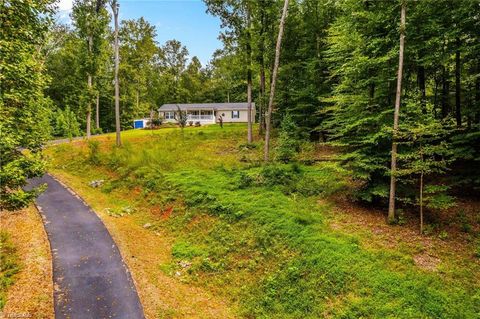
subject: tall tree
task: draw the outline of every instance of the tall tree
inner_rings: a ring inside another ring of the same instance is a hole
[[[121,147],[121,138],[120,115],[120,104],[119,79],[118,75],[119,71],[119,41],[118,37],[119,29],[118,17],[119,13],[119,3],[115,0],[111,0],[111,6],[114,17],[114,43],[115,61],[114,74],[115,96],[115,117],[116,139],[116,145]]]
[[[96,93],[93,86],[93,78],[98,74],[101,52],[104,48],[102,44],[104,43],[103,39],[106,32],[109,19],[105,6],[104,0],[75,0],[72,13],[73,23],[78,33],[84,44],[82,52],[84,61],[83,68],[87,78],[87,84],[86,91],[83,97],[83,101],[86,115],[86,135],[88,139],[91,134],[91,121],[92,105],[96,97]]]
[[[397,84],[394,114],[394,121],[392,135],[391,167],[390,176],[391,180],[390,185],[389,210],[388,211],[388,221],[393,222],[395,218],[395,207],[396,185],[397,157],[397,143],[398,127],[400,112],[400,105],[402,90],[402,84],[403,70],[405,38],[406,16],[406,5],[404,0],[403,0],[401,6],[400,36],[399,57],[397,76]]]
[[[251,26],[253,1],[249,0],[243,0],[239,1],[231,0],[205,0],[207,7],[207,12],[219,17],[222,22],[222,26],[226,28],[221,37],[225,44],[229,46],[237,46],[244,54],[246,64],[247,92],[248,116],[247,143],[251,143],[253,138],[252,129],[252,123],[254,119],[252,116],[252,33]]]
[[[0,150],[1,157],[0,174],[0,210],[15,210],[24,207],[33,200],[37,193],[38,189],[28,191],[23,189],[26,184],[27,179],[44,175],[44,161],[41,156],[41,146],[49,134],[48,112],[51,105],[50,100],[44,97],[43,91],[47,83],[44,73],[44,59],[41,48],[46,40],[46,32],[51,23],[53,9],[51,0],[28,1],[13,0],[0,2]]]
[[[275,93],[275,87],[278,70],[279,64],[281,44],[284,30],[285,21],[288,11],[289,0],[285,0],[283,9],[282,14],[279,25],[278,38],[277,38],[275,54],[275,60],[273,69],[272,76],[269,102],[266,117],[266,131],[265,136],[264,159],[266,162],[269,161],[270,144],[271,124],[271,118],[273,110],[273,106]]]
[[[171,102],[179,103],[180,79],[183,72],[185,71],[188,54],[188,51],[186,47],[182,45],[180,41],[176,40],[168,40],[162,48],[163,54],[162,64],[166,71],[167,75],[171,76],[173,86],[172,87],[172,91],[173,101]]]

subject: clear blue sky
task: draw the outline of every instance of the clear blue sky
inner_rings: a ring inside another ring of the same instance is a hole
[[[162,46],[166,40],[176,39],[186,46],[190,53],[190,57],[195,56],[199,58],[203,65],[207,64],[215,50],[223,46],[218,38],[220,30],[220,23],[219,19],[206,13],[206,7],[202,0],[119,0],[120,6],[120,19],[134,19],[143,17],[153,25],[155,25],[157,32],[157,40]],[[68,15],[71,10],[71,6],[72,0],[60,0],[59,5],[61,21],[68,21]]]

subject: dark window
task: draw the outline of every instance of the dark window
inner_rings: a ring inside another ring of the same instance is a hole
[[[239,111],[232,111],[232,116],[231,114],[232,119],[237,118],[237,120],[240,116],[240,115]]]

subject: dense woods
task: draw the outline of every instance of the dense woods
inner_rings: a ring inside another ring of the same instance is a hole
[[[287,114],[303,136],[311,141],[329,143],[342,151],[341,162],[352,171],[359,186],[357,199],[384,205],[388,203],[391,179],[396,181],[396,197],[402,204],[434,208],[448,208],[459,191],[466,195],[478,191],[480,168],[478,164],[480,143],[480,65],[478,57],[480,46],[480,4],[477,0],[443,1],[371,1],[347,0],[334,2],[313,0],[290,1],[284,25],[283,41],[276,50],[284,1],[206,0],[207,12],[220,18],[223,30],[219,36],[225,47],[216,51],[209,63],[204,65],[181,43],[174,39],[162,44],[156,41],[157,28],[143,18],[120,21],[118,35],[120,59],[117,82],[113,79],[115,66],[115,33],[112,26],[112,6],[103,0],[75,1],[70,25],[59,25],[50,20],[54,7],[47,1],[35,1],[36,5],[14,5],[16,1],[4,3],[2,11],[2,41],[15,41],[30,46],[24,56],[38,65],[30,74],[40,97],[48,106],[45,114],[49,114],[53,135],[67,137],[115,130],[115,100],[114,83],[119,83],[120,128],[130,129],[134,118],[151,117],[162,103],[253,101],[258,105],[255,121],[259,123],[260,136],[253,136],[250,128],[248,140],[264,138],[265,128],[270,123],[269,106],[274,130]],[[13,116],[7,111],[12,106],[8,92],[14,88],[20,90],[19,84],[8,81],[7,65],[18,64],[2,53],[2,101],[5,117]],[[8,9],[32,17],[21,28],[35,28],[36,36],[25,41],[20,33],[13,32],[16,14],[9,14]],[[276,51],[280,51],[276,91],[269,103],[274,71]],[[401,33],[404,37],[403,74],[397,78]],[[392,143],[397,149],[395,174],[391,174]],[[399,111],[398,124],[394,129],[394,110],[397,103]],[[400,22],[402,5],[406,12],[405,27]],[[2,145],[3,149],[14,149],[20,144]],[[398,79],[402,82],[398,97],[396,93]]]

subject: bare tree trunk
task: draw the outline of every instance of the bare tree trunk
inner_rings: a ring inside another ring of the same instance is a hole
[[[260,67],[260,98],[259,119],[259,135],[263,135],[265,128],[265,119],[264,115],[265,109],[265,93],[266,95],[265,88],[265,66],[263,60]]]
[[[247,142],[251,144],[253,140],[252,127],[252,70],[251,66],[252,62],[252,57],[251,38],[250,29],[251,25],[249,8],[247,8],[247,41],[246,45],[247,61],[247,100],[248,110],[247,119],[248,125]]]
[[[442,86],[441,107],[441,115],[442,119],[447,117],[448,115],[450,106],[449,105],[449,85],[447,77],[448,77],[447,71],[445,66],[442,66]]]
[[[151,109],[150,114],[150,129],[153,130],[153,125],[154,127],[153,123],[154,111],[155,110]]]
[[[88,96],[87,108],[86,113],[86,138],[89,139],[91,135],[91,103],[90,96],[92,89],[92,76],[89,70],[89,72],[87,76]],[[93,36],[89,34],[88,41],[88,48],[89,54],[91,57],[92,52],[93,40]]]
[[[96,104],[96,127],[98,131],[100,127],[99,124],[99,94],[97,91]]]
[[[478,106],[479,104],[480,106],[480,77],[477,77],[475,85],[475,100]],[[475,112],[474,117],[475,124],[476,123],[480,123],[480,109],[479,111],[477,107],[477,112]],[[477,72],[480,73],[480,61],[477,61]]]
[[[456,123],[458,127],[462,127],[461,106],[461,67],[460,44],[460,40],[458,37],[456,40],[457,44],[457,48],[455,56],[455,100],[456,104],[455,107]]]
[[[394,118],[392,142],[391,163],[391,171],[390,194],[389,199],[388,222],[393,222],[395,218],[395,207],[396,185],[397,156],[397,144],[396,140],[397,136],[398,126],[400,110],[401,90],[402,86],[403,64],[404,52],[405,32],[406,10],[406,5],[404,0],[401,6],[401,14],[400,37],[399,60],[398,68],[396,96],[394,114]]]
[[[438,94],[438,79],[436,75],[434,77],[434,100],[433,105],[434,117],[437,118]]]
[[[111,5],[114,15],[115,33],[114,31],[115,39],[115,67],[114,71],[115,93],[115,112],[116,134],[116,145],[121,147],[120,119],[120,115],[119,84],[118,78],[119,66],[119,46],[118,33],[119,29],[118,20],[119,8],[119,4],[116,0],[112,0]]]
[[[424,173],[422,169],[420,177],[420,193],[419,197],[420,213],[420,234],[423,234],[423,183]]]
[[[265,86],[266,88],[265,81],[266,81],[265,76],[265,35],[264,37],[265,31],[265,9],[262,9],[261,16],[261,28],[259,36],[260,40],[259,50],[260,50],[259,56],[260,68],[260,91],[259,122],[259,135],[263,135],[265,127],[265,121],[264,117],[265,107]]]
[[[423,114],[426,114],[427,110],[426,109],[426,95],[425,76],[425,70],[424,66],[420,65],[419,65],[417,70],[418,74],[418,83],[421,96],[421,109]]]
[[[284,30],[284,26],[286,18],[288,11],[289,0],[285,0],[282,14],[279,26],[279,31],[276,46],[274,66],[273,68],[271,84],[269,102],[266,117],[266,128],[265,139],[264,158],[265,162],[269,161],[270,144],[271,124],[271,119],[272,115],[276,81],[278,70],[280,55],[281,44]]]

